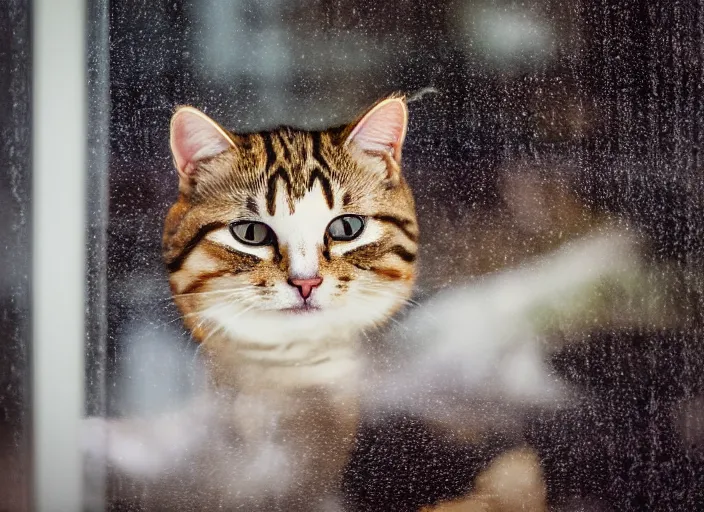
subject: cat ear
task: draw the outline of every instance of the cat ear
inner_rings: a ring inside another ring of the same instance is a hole
[[[344,145],[351,145],[367,154],[383,158],[389,167],[389,173],[398,173],[401,160],[401,151],[407,130],[408,114],[405,97],[393,97],[382,100],[375,105],[353,125]]]
[[[175,165],[179,173],[180,178],[188,182],[192,180],[196,162],[218,155],[234,146],[233,141],[224,129],[206,115],[195,108],[186,106],[178,108],[171,119],[170,143]]]

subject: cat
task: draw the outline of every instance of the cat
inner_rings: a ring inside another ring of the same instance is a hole
[[[491,428],[513,435],[528,409],[538,406],[549,409],[569,397],[569,390],[555,380],[545,366],[543,337],[566,321],[573,328],[596,311],[582,302],[600,296],[604,280],[630,296],[648,295],[651,289],[629,288],[629,283],[647,281],[632,256],[637,252],[627,229],[604,222],[596,237],[589,226],[580,231],[570,245],[521,269],[449,290],[417,308],[390,333],[392,345],[406,344],[411,354],[406,361],[398,350],[387,359],[393,363],[379,381],[371,380],[363,339],[408,303],[416,282],[419,233],[412,194],[401,172],[401,153],[409,117],[404,97],[393,96],[380,101],[352,124],[316,133],[288,128],[246,135],[232,134],[192,106],[178,108],[171,121],[171,147],[179,179],[179,196],[166,217],[163,243],[172,294],[199,349],[209,386],[181,410],[153,419],[87,420],[85,440],[88,476],[100,481],[105,464],[118,477],[110,494],[153,510],[340,510],[338,487],[357,433],[361,410],[383,406],[413,413],[467,441]],[[461,501],[437,505],[438,509],[545,510],[545,486],[536,453],[521,446],[499,455],[471,482],[474,492]],[[443,399],[449,393],[460,398],[458,408]],[[599,300],[599,310],[612,311],[612,305]],[[524,326],[518,337],[511,326],[518,323]],[[505,301],[507,285],[515,301]],[[464,339],[484,328],[483,335]],[[550,315],[531,316],[536,309]],[[514,312],[506,304],[521,305]]]
[[[147,510],[337,510],[337,489],[358,427],[361,368],[365,362],[358,342],[363,333],[380,325],[408,302],[414,287],[418,233],[413,197],[401,171],[401,153],[409,118],[404,96],[393,95],[378,102],[350,125],[317,132],[284,127],[264,133],[232,134],[196,108],[180,106],[172,116],[170,142],[178,179],[179,197],[166,216],[162,247],[173,297],[199,350],[208,379],[208,390],[182,410],[155,420],[88,420],[84,439],[88,472],[104,464],[120,478],[113,492],[127,497],[140,495]]]

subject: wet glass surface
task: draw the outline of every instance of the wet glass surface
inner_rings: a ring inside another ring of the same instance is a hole
[[[29,510],[30,496],[29,484],[30,464],[29,435],[31,431],[29,404],[30,311],[31,234],[30,85],[30,32],[27,1],[9,1],[0,5],[0,129],[0,244],[0,371],[0,509],[18,511]]]
[[[363,510],[410,510],[480,488],[474,479],[502,454],[527,445],[538,459],[548,503],[553,510],[677,510],[704,507],[704,350],[702,346],[702,166],[704,7],[699,2],[553,1],[326,2],[201,0],[190,2],[115,2],[110,6],[109,93],[110,98],[108,180],[106,377],[94,372],[88,382],[94,398],[104,392],[104,408],[111,417],[150,414],[177,408],[194,390],[194,347],[172,303],[160,252],[163,218],[177,191],[168,142],[169,119],[176,105],[193,104],[235,132],[266,129],[285,124],[316,130],[348,121],[379,98],[396,91],[409,94],[410,125],[403,156],[403,171],[415,193],[421,232],[421,272],[413,307],[399,317],[400,327],[384,335],[389,347],[369,352],[386,362],[381,388],[371,393],[384,407],[370,406],[344,479],[345,500],[351,508]]]

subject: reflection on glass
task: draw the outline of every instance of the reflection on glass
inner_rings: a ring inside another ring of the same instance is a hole
[[[695,509],[704,503],[704,447],[700,428],[704,367],[700,342],[702,196],[698,152],[702,122],[700,7],[691,2],[653,6],[606,0],[597,3],[544,1],[520,5],[503,1],[421,2],[383,5],[371,2],[229,2],[203,0],[158,6],[114,3],[111,9],[108,262],[107,413],[113,423],[91,418],[86,430],[98,439],[106,427],[126,443],[98,442],[96,460],[131,460],[131,469],[114,463],[107,501],[125,503],[120,490],[137,488],[135,502],[154,503],[183,491],[178,485],[139,487],[160,479],[172,460],[180,460],[200,484],[190,497],[202,504],[232,484],[217,467],[240,471],[242,441],[221,415],[236,399],[200,394],[208,354],[194,342],[199,327],[174,306],[162,258],[162,228],[167,209],[175,201],[177,176],[169,150],[169,120],[177,105],[192,104],[236,134],[287,125],[314,130],[347,123],[368,105],[392,92],[436,91],[409,102],[409,127],[403,151],[403,173],[414,192],[420,233],[417,282],[412,300],[386,328],[364,336],[360,423],[336,498],[351,510],[415,510],[444,503],[504,511],[521,502],[532,510],[606,510]],[[295,474],[273,444],[257,447],[261,465],[250,472],[252,485],[289,487]],[[142,445],[119,435],[130,424]],[[219,475],[206,483],[198,478],[208,469]],[[245,395],[237,406],[257,408]],[[188,456],[215,452],[194,463]]]
[[[22,511],[30,509],[30,486],[31,469],[29,396],[30,316],[31,229],[30,130],[30,36],[28,10],[24,2],[5,2],[0,7],[0,141],[0,265],[0,382],[0,510]]]

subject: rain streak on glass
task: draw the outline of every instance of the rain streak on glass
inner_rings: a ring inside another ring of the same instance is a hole
[[[702,327],[704,195],[700,152],[704,123],[704,4],[691,0],[673,2],[456,0],[381,2],[371,1],[195,0],[174,2],[112,2],[110,6],[107,255],[107,328],[103,358],[95,360],[105,373],[87,382],[91,398],[103,396],[107,418],[163,418],[162,413],[176,414],[169,443],[157,455],[116,453],[115,458],[135,456],[133,481],[159,477],[156,467],[183,446],[200,446],[201,426],[219,415],[207,400],[194,400],[204,378],[198,363],[209,348],[199,348],[172,300],[161,252],[164,217],[177,196],[178,180],[169,147],[169,119],[177,105],[193,105],[236,134],[287,125],[315,131],[346,124],[379,99],[399,91],[408,97],[409,123],[402,154],[402,174],[414,193],[419,227],[418,276],[412,297],[384,328],[367,330],[360,341],[365,358],[359,424],[334,497],[344,510],[415,510],[461,499],[483,510],[507,510],[519,503],[526,510],[696,510],[704,508],[704,351]],[[296,485],[291,461],[273,442],[258,447],[249,492],[255,495],[260,484],[284,493]],[[374,234],[377,225],[397,226],[405,259],[416,232],[402,219],[383,218],[351,216],[328,223],[331,238],[349,239]],[[239,458],[238,435],[207,438],[223,450],[204,467],[193,462],[191,474],[213,472]],[[266,259],[276,248],[260,224],[238,224],[232,233]],[[0,205],[22,222],[21,179],[0,182]],[[134,483],[127,475],[113,475],[106,502],[126,503],[118,491]],[[213,477],[193,500],[222,492],[228,480]],[[130,500],[147,502],[165,489],[132,494]],[[0,275],[0,300],[17,284]],[[147,444],[163,445],[156,423]],[[2,238],[22,245],[16,226]],[[237,407],[257,407],[241,395]],[[305,287],[330,286],[328,277]],[[295,311],[295,321],[305,321],[307,312]],[[207,240],[225,240],[212,231]]]

